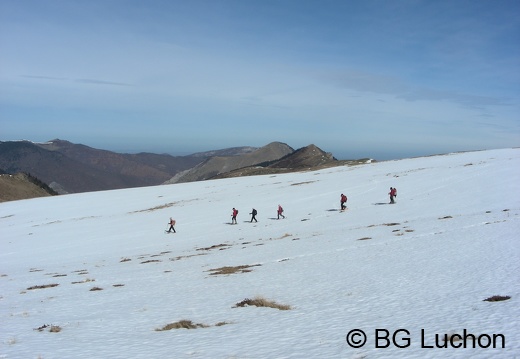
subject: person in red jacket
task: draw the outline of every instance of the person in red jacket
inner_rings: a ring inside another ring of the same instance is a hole
[[[285,220],[285,215],[284,217],[283,212],[284,211],[282,207],[280,206],[282,205],[278,205],[278,209],[277,212],[278,216],[277,219],[281,219],[280,218],[281,215]]]
[[[397,196],[397,192],[396,188],[390,187],[390,193],[389,191],[390,199],[390,204],[394,204],[395,202],[394,198]]]
[[[237,224],[237,220],[236,218],[238,214],[238,210],[234,208],[232,210],[232,223],[230,224]]]
[[[341,194],[340,205],[341,203],[341,210],[345,210],[346,208],[347,196],[343,194]]]

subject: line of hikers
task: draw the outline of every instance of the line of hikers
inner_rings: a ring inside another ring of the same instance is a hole
[[[340,211],[343,211],[347,209],[346,204],[348,200],[347,196],[342,193],[340,196]],[[395,197],[397,197],[397,189],[390,186],[390,193],[389,191],[390,200],[390,204],[395,204]],[[237,216],[239,212],[236,208],[233,207],[231,217],[231,224],[237,224]],[[170,217],[170,223],[169,221],[170,228],[165,232],[170,233],[176,233],[175,228],[176,221]],[[285,215],[283,214],[284,210],[282,206],[278,204],[277,215],[277,219],[279,220],[281,216],[285,220]],[[258,213],[256,209],[252,208],[252,213],[248,213],[252,216],[250,222],[252,223],[253,221],[257,222],[256,216]]]
[[[236,218],[238,214],[238,210],[234,207],[232,210],[232,216],[231,214],[232,219],[231,224],[237,224],[237,220]],[[278,204],[277,215],[277,219],[280,219],[281,216],[284,220],[286,218],[283,214],[284,211],[282,206]],[[250,222],[252,223],[253,221],[258,222],[256,218],[256,216],[258,213],[256,209],[252,207],[252,212],[248,214],[252,215],[251,216],[251,218]]]

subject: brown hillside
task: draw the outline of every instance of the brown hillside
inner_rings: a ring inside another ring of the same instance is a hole
[[[254,166],[245,167],[217,175],[213,178],[225,178],[247,176],[274,174],[311,170],[317,170],[330,167],[339,166],[347,166],[365,164],[374,161],[369,159],[349,160],[337,160],[329,153],[325,152],[316,146],[311,144],[311,145],[301,148],[276,161],[267,162]]]
[[[5,174],[0,175],[0,202],[2,202],[40,197],[52,196],[49,192],[30,181],[27,175],[19,173],[15,175]]]
[[[169,184],[174,183],[198,181],[210,179],[220,175],[237,169],[251,166],[268,161],[274,161],[294,151],[291,147],[286,144],[278,142],[273,142],[252,152],[237,156],[221,156],[211,157],[190,170],[175,177],[166,182]]]
[[[186,156],[178,157],[167,155],[143,154],[122,154],[93,148],[60,140],[55,140],[42,144],[37,144],[27,141],[0,142],[0,167],[9,173],[25,172],[35,176],[51,186],[60,193],[74,193],[135,187],[159,185],[177,173],[192,167],[203,160],[203,158]]]

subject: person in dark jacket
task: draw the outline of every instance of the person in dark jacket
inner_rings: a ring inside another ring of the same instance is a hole
[[[250,214],[252,215],[250,223],[251,222],[252,224],[253,220],[256,222],[257,222],[256,216],[257,214],[257,210],[253,208],[251,213]]]
[[[170,224],[170,226],[167,232],[169,233],[173,231],[173,233],[176,233],[174,226],[175,226],[176,222],[173,218],[170,217],[169,226]]]

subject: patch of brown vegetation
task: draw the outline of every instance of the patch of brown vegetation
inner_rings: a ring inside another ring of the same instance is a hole
[[[215,324],[216,327],[225,325],[230,324],[232,323],[228,322],[222,321],[224,322],[219,322]]]
[[[441,219],[439,220],[446,219],[450,219],[454,217],[450,216],[445,216],[438,219]]]
[[[123,284],[114,284],[113,287],[122,287],[126,285]]]
[[[200,251],[208,251],[210,250],[219,248],[221,250],[226,248],[223,247],[229,247],[232,245],[228,244],[220,244],[216,245],[213,245],[209,247],[202,248],[198,248],[195,250]]]
[[[247,298],[236,304],[235,305],[234,307],[242,307],[249,306],[266,307],[273,308],[281,310],[290,310],[292,306],[277,303],[274,301],[266,299],[265,298],[260,296],[256,296],[255,298],[251,299]]]
[[[123,258],[119,261],[121,262],[125,262],[130,261],[132,260],[129,258]]]
[[[154,207],[146,209],[130,212],[128,213],[135,213],[146,212],[150,212],[154,211],[171,207],[175,205],[177,203],[175,202],[170,202],[172,203],[168,203]]]
[[[59,326],[55,325],[51,325],[51,328],[50,326],[49,332],[54,333],[56,333],[61,332],[62,328]]]
[[[100,291],[104,289],[99,287],[98,287],[94,287],[89,290],[91,291]]]
[[[42,289],[54,287],[58,286],[60,284],[49,284],[45,285],[40,285],[32,286],[26,289],[29,290]]]
[[[170,261],[174,261],[188,258],[198,256],[207,255],[207,253],[200,253],[196,254],[183,256],[178,256],[173,258],[169,258]]]
[[[291,186],[297,186],[305,184],[309,184],[317,181],[305,181],[307,182],[303,182],[295,183],[291,184]]]
[[[72,284],[79,284],[83,283],[94,282],[95,280],[96,279],[85,278],[85,279],[81,281],[76,281],[70,283]]]
[[[139,264],[153,263],[158,262],[162,262],[159,260],[146,260],[148,261],[144,261]]]
[[[161,328],[155,329],[155,331],[166,331],[174,329],[190,329],[205,328],[209,327],[208,325],[200,323],[194,323],[190,320],[180,320],[180,321],[168,324],[165,326]]]
[[[226,266],[218,268],[213,269],[209,269],[210,275],[226,275],[238,273],[244,273],[253,271],[249,268],[257,266],[262,266],[259,264],[255,264],[257,265],[250,265],[230,266]]]
[[[361,238],[357,239],[359,240],[368,240],[373,238],[370,237],[363,237]]]
[[[49,325],[45,324],[37,328],[35,328],[33,329],[41,332],[48,328],[49,328],[48,332],[55,333],[59,332],[63,329],[59,326],[55,325]]]

